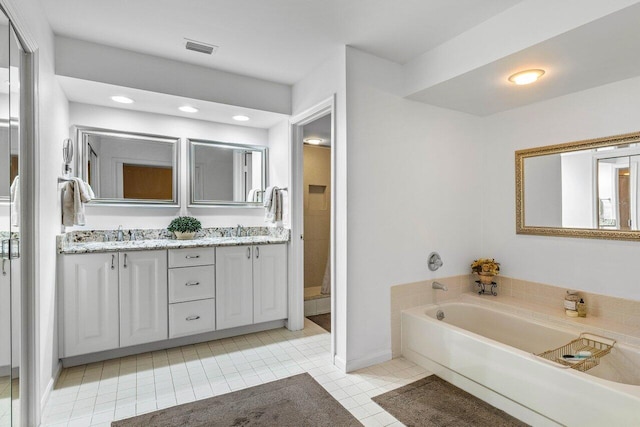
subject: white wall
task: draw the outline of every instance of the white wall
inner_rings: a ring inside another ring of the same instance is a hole
[[[481,184],[481,178],[485,172],[482,167],[481,119],[404,99],[392,93],[398,90],[400,79],[400,66],[348,47],[347,54],[348,133],[348,189],[349,193],[348,240],[348,366],[353,369],[391,356],[390,320],[390,288],[394,285],[468,273],[470,261],[480,256],[481,202],[485,192]],[[426,257],[432,251],[439,251],[445,266],[436,272],[429,272]]]
[[[70,125],[77,125],[155,134],[182,138],[180,150],[180,191],[179,196],[183,206],[187,206],[187,162],[188,158],[185,138],[201,139],[257,145],[269,146],[276,151],[285,151],[288,144],[287,135],[270,138],[268,130],[170,116],[75,103],[69,103]],[[121,225],[125,228],[165,228],[176,215],[192,215],[201,220],[203,227],[226,226],[234,226],[239,223],[245,226],[265,226],[263,208],[220,207],[174,208],[143,207],[110,207],[89,205],[86,210],[87,224],[83,227],[75,227],[67,229],[114,229]],[[288,162],[281,156],[269,156],[269,171],[288,170]]]
[[[593,186],[594,181],[593,172],[593,154],[590,150],[580,152],[562,153],[561,157],[562,169],[562,226],[572,228],[593,228],[597,226],[594,222],[594,211],[595,205]]]
[[[525,220],[527,225],[553,227],[562,227],[562,212],[563,208],[562,201],[562,181],[561,160],[560,155],[547,155],[527,158],[524,163],[525,201]]]
[[[335,324],[332,329],[335,338],[336,363],[344,369],[347,359],[347,344],[348,340],[347,323],[347,268],[348,264],[347,239],[347,191],[347,145],[347,105],[346,82],[346,48],[342,47],[323,63],[315,67],[309,75],[293,86],[292,91],[292,105],[294,117],[317,105],[331,97],[335,97],[335,105],[334,118],[335,128],[332,142],[335,153],[335,169],[336,181],[334,190],[335,198],[335,233],[336,239],[335,246],[335,282],[332,290],[336,303],[333,309]],[[293,230],[296,235],[303,230]]]
[[[35,282],[37,338],[35,352],[37,360],[38,372],[33,372],[39,392],[35,399],[40,400],[47,388],[52,385],[53,376],[58,366],[57,347],[57,328],[55,288],[56,279],[56,248],[55,237],[59,230],[60,219],[50,212],[59,209],[59,200],[57,191],[57,178],[61,172],[61,163],[62,142],[68,133],[68,105],[67,100],[54,75],[54,37],[38,0],[4,0],[3,5],[15,14],[18,27],[28,41],[37,45],[38,51],[38,80],[37,84],[39,93],[38,106],[39,111],[38,124],[39,139],[35,148],[37,166],[35,172],[37,194],[36,213],[36,230],[32,230],[37,237]]]
[[[502,273],[508,276],[614,296],[640,300],[640,284],[635,266],[640,258],[640,245],[636,242],[515,235],[514,168],[513,154],[515,150],[639,131],[640,103],[640,76],[491,116],[483,120],[487,131],[484,144],[485,156],[483,171],[483,186],[489,190],[483,202],[483,253],[500,261]]]

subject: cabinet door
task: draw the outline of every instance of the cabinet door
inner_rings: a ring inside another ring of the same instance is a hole
[[[253,293],[252,270],[252,247],[247,246],[216,247],[216,330],[248,325],[253,323]]]
[[[62,325],[63,329],[63,357],[67,357],[118,348],[119,344],[118,290],[118,253],[98,253],[100,254],[63,255],[62,296],[63,305],[61,312],[63,319]]]
[[[274,244],[272,245],[262,245],[254,247],[254,262],[253,266],[254,278],[254,323],[258,323],[276,320],[284,319],[288,317],[287,306],[288,283],[287,278],[287,256],[286,245],[282,244]]]
[[[159,251],[136,251],[120,253],[119,261],[120,265],[120,343],[121,347],[168,339],[168,301],[167,278],[167,253],[164,249]]]

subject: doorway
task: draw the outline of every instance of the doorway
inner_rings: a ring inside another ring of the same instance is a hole
[[[287,326],[290,330],[300,330],[306,327],[314,328],[321,333],[328,333],[321,327],[304,317],[315,307],[316,314],[325,314],[327,329],[331,329],[330,341],[331,361],[335,363],[337,329],[336,324],[335,250],[336,244],[336,193],[335,189],[336,175],[335,96],[331,97],[291,119],[291,172],[290,176],[291,230],[292,236],[290,248],[289,314]],[[322,180],[307,176],[305,182],[305,173],[310,160],[305,160],[305,146],[308,152],[325,154],[321,158],[328,157],[330,165],[327,178],[326,169]],[[312,258],[315,251],[320,259],[310,263],[307,258]],[[317,126],[322,130],[322,134],[313,135]],[[329,235],[327,240],[326,231],[327,212]],[[323,226],[313,226],[314,222],[324,222]],[[316,298],[309,298],[311,292],[319,301],[311,302]],[[316,243],[307,244],[307,238]],[[307,301],[305,301],[305,289],[307,289]],[[325,293],[321,292],[324,281]],[[312,218],[316,216],[326,219]]]
[[[304,260],[304,314],[306,318],[317,324],[327,331],[331,333],[331,277],[330,254],[331,217],[331,114],[327,114],[303,126],[302,130],[303,142],[303,176]]]

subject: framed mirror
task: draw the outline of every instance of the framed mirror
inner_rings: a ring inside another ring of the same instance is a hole
[[[90,203],[106,204],[165,205],[178,206],[179,138],[85,127],[76,127],[76,139],[79,151],[77,168],[80,172],[80,177],[91,185],[96,197]]]
[[[516,233],[523,234],[626,240],[640,240],[640,132],[516,151],[515,156],[516,180]]]
[[[189,202],[190,206],[215,205],[244,206],[262,206],[264,191],[267,185],[267,171],[268,151],[267,147],[192,139],[188,139],[189,165]]]

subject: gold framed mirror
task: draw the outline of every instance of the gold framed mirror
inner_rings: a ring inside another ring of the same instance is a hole
[[[521,234],[621,240],[640,240],[640,132],[632,133],[515,151],[516,193],[516,233]]]

